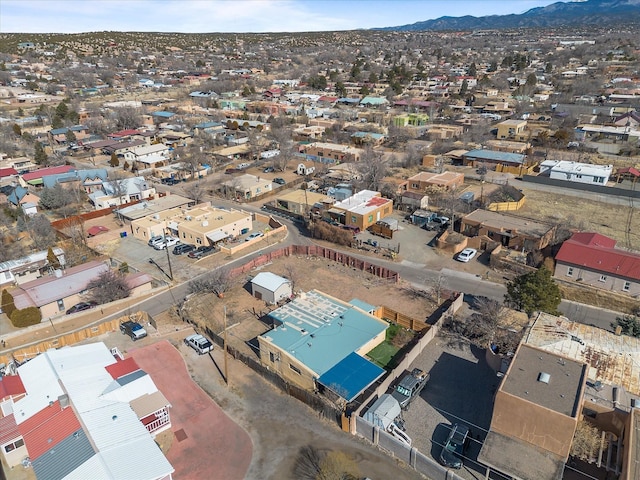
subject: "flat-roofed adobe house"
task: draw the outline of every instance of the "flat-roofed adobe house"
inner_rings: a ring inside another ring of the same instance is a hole
[[[249,174],[244,174],[222,183],[223,187],[231,191],[235,192],[236,198],[244,200],[248,200],[272,191],[273,187],[271,180],[259,177]]]
[[[599,453],[594,451],[594,460],[590,466],[590,474],[596,478],[606,478],[610,476],[626,480],[640,479],[640,418],[638,406],[640,402],[640,339],[607,331],[599,328],[541,312],[533,321],[523,339],[523,344],[553,355],[561,362],[576,362],[587,364],[586,385],[578,401],[579,417],[598,429],[598,445],[608,445]],[[551,373],[549,393],[557,392],[552,371]],[[563,378],[555,380],[563,384]],[[532,365],[537,364],[535,356]],[[540,434],[548,433],[541,429]],[[600,468],[596,468],[599,461]]]
[[[596,165],[577,162],[557,160],[545,160],[540,165],[540,175],[547,175],[552,179],[562,180],[571,182],[580,183],[606,185],[612,173],[613,165]]]
[[[547,246],[554,236],[557,226],[546,224],[528,219],[485,210],[478,209],[461,218],[460,232],[469,237],[479,236],[484,238],[481,243],[485,244],[494,243],[509,248],[519,250],[524,249],[529,252],[542,249]]]
[[[456,172],[447,172],[438,173],[421,172],[407,179],[407,190],[416,193],[424,193],[430,187],[440,187],[448,190],[460,187],[464,184],[464,174]]]
[[[520,479],[561,480],[582,409],[581,406],[587,378],[587,366],[584,362],[570,359],[522,343],[516,352],[495,396],[493,413],[490,428],[478,456],[478,461],[514,478]]]
[[[368,190],[363,190],[341,201],[335,203],[328,211],[331,218],[344,225],[351,227],[355,227],[364,230],[392,213],[393,209],[393,200],[382,197],[380,192]]]
[[[567,281],[574,281],[608,291],[626,294],[636,297],[640,294],[640,253],[616,248],[616,240],[594,232],[581,232],[573,234],[571,238],[563,243],[555,258],[556,264],[553,277]]]
[[[36,479],[94,479],[135,478],[139,480],[171,480],[174,469],[153,439],[157,434],[171,428],[170,410],[171,405],[148,374],[139,368],[133,359],[124,357],[116,350],[111,352],[103,342],[48,350],[18,367],[16,375],[0,377],[0,397],[3,407],[0,411],[0,454],[11,468],[18,466],[31,467]]]
[[[384,370],[364,358],[365,354],[384,341],[388,323],[368,313],[376,308],[354,300],[348,303],[315,290],[302,294],[283,306],[270,312],[274,328],[258,337],[261,362],[278,373],[284,379],[308,390],[327,388],[347,401],[352,400],[384,374]]]

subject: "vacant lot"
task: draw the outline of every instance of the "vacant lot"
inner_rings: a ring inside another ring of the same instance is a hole
[[[526,217],[584,231],[595,231],[617,240],[620,246],[640,250],[640,212],[636,210],[640,204],[640,201],[635,201],[635,208],[590,200],[580,197],[556,194],[535,190],[529,190],[525,188],[523,191],[526,196],[525,205],[515,214]],[[627,245],[627,232],[628,234],[629,245]],[[629,225],[629,217],[632,217]]]
[[[425,320],[436,308],[435,302],[425,298],[417,298],[412,290],[403,282],[396,284],[373,276],[364,272],[328,260],[315,257],[287,257],[267,265],[260,270],[268,271],[292,279],[295,292],[316,289],[347,302],[355,298],[376,306],[384,305],[418,320]],[[252,350],[245,342],[266,331],[269,327],[258,319],[275,307],[251,296],[248,281],[260,271],[257,270],[236,280],[233,287],[220,298],[212,294],[200,295],[190,298],[185,307],[185,313],[199,324],[206,324],[215,332],[222,332],[224,328],[225,308],[230,344],[247,354]]]

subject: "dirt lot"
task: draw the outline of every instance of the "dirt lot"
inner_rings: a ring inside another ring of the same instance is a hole
[[[625,246],[626,238],[625,233],[630,210],[629,206],[625,206],[586,200],[582,198],[539,191],[522,189],[526,196],[525,204],[516,214],[521,216],[539,220],[585,231],[596,231],[617,240],[621,246]],[[635,211],[632,216],[632,220],[629,231],[630,247],[635,250],[640,250],[640,212]]]
[[[279,259],[274,263],[266,265],[263,270],[287,277],[293,280],[295,292],[316,289],[345,301],[349,301],[356,298],[376,306],[384,305],[414,318],[424,320],[435,308],[435,302],[423,299],[416,299],[404,283],[393,284],[355,269],[347,267],[329,260],[312,257],[290,257]],[[230,344],[247,354],[252,350],[244,343],[269,329],[259,318],[275,307],[251,296],[248,281],[258,270],[238,280],[230,291],[225,293],[222,299],[212,295],[200,295],[190,298],[185,307],[185,313],[199,323],[203,321],[215,332],[222,332],[224,328],[224,307],[226,307],[226,314]]]

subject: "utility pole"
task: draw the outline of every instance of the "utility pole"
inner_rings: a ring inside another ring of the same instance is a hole
[[[224,374],[227,387],[229,386],[228,367],[228,361],[227,338],[227,325],[226,306],[223,307],[224,331],[223,341],[224,355]]]
[[[166,244],[166,235],[165,237],[165,249],[167,257],[169,270],[169,276],[172,281],[173,281],[172,267],[170,259],[169,248]]]

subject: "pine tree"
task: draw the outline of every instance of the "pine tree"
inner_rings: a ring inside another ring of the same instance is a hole
[[[36,164],[41,165],[46,165],[48,158],[48,157],[41,143],[40,142],[36,142],[34,148],[35,148],[34,153],[34,160]]]
[[[2,311],[10,318],[12,313],[16,310],[16,308],[13,297],[6,289],[3,289],[1,297],[1,303]]]
[[[558,286],[553,279],[550,271],[544,266],[537,270],[520,276],[507,284],[507,293],[505,296],[505,301],[508,305],[532,315],[536,311],[542,311],[554,315],[559,313],[557,309],[561,301],[561,294]]]

